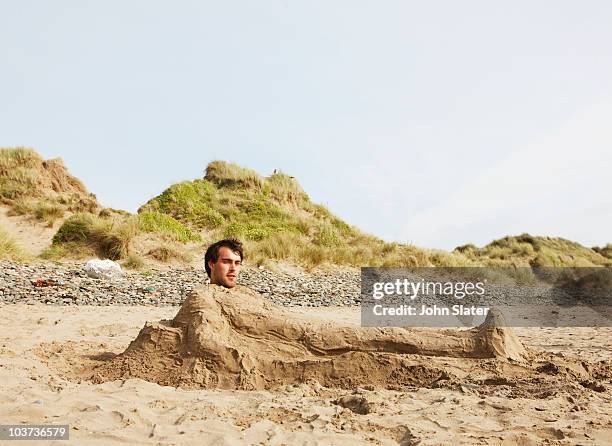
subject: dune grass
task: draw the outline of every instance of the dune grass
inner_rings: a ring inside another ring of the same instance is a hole
[[[195,231],[203,231],[216,238],[237,238],[247,243],[249,254],[259,262],[265,259],[283,259],[309,266],[327,262],[351,264],[373,260],[382,248],[382,242],[373,237],[366,236],[335,216],[324,207],[313,203],[295,180],[286,174],[276,173],[265,179],[250,169],[244,169],[234,164],[217,161],[208,165],[205,178],[175,184],[140,208],[139,215],[156,214],[167,215]]]
[[[411,267],[416,266],[588,266],[610,264],[604,255],[566,240],[531,236],[527,234],[496,240],[482,248],[466,244],[451,252],[423,249],[405,244],[387,243],[377,238],[363,233],[334,215],[325,207],[312,202],[294,178],[279,171],[265,178],[252,170],[221,161],[213,161],[207,168],[204,178],[175,184],[140,208],[140,214],[155,212],[170,216],[188,228],[207,233],[210,240],[228,237],[238,238],[246,244],[251,261],[260,264],[268,259],[283,260],[310,267],[326,263],[357,266]]]
[[[44,160],[41,156],[32,149],[23,147],[14,148],[0,148],[0,203],[10,206],[11,215],[25,215],[40,221],[45,221],[50,227],[58,219],[63,217],[66,211],[77,212],[94,212],[99,206],[94,195],[89,193],[81,181],[69,174],[61,159]]]
[[[124,212],[104,212],[103,216],[86,213],[77,213],[68,218],[59,228],[52,241],[52,246],[43,253],[41,257],[46,259],[57,260],[64,258],[82,258],[94,255],[98,257],[114,260],[124,259],[127,267],[135,269],[140,269],[144,260],[133,248],[137,235],[144,233],[152,233],[162,238],[168,246],[169,255],[149,256],[158,260],[175,258],[187,260],[188,256],[182,253],[178,247],[170,248],[173,242],[180,244],[191,241],[197,241],[201,240],[200,236],[169,216],[155,212],[149,212],[134,216]]]
[[[592,249],[599,254],[604,257],[608,259],[612,260],[612,244],[608,244],[602,247],[593,247]]]
[[[495,240],[482,248],[478,248],[471,244],[460,246],[453,251],[459,253],[474,261],[490,266],[545,267],[579,267],[612,266],[612,260],[606,257],[595,250],[587,248],[577,243],[562,238],[544,237],[538,237],[527,234],[522,234],[518,236],[509,236]]]
[[[25,260],[30,257],[21,246],[17,243],[15,239],[9,235],[7,231],[4,228],[0,227],[0,259],[3,259],[17,261],[21,261]]]
[[[36,200],[20,198],[14,201],[9,210],[9,215],[26,215],[34,218],[39,221],[46,222],[49,227],[53,226],[54,223],[65,215],[67,207],[53,200],[47,199]]]
[[[144,256],[163,262],[175,261],[188,262],[190,258],[184,243],[201,242],[199,248],[191,244],[189,249],[204,249],[206,243],[233,236],[245,242],[248,263],[262,264],[269,260],[287,261],[310,268],[323,264],[396,267],[442,266],[612,266],[612,245],[590,249],[564,239],[545,237],[534,237],[527,234],[496,240],[481,248],[469,244],[458,247],[452,252],[424,249],[402,243],[389,243],[367,234],[341,220],[325,207],[312,202],[295,178],[279,171],[267,177],[233,163],[215,161],[209,164],[203,178],[174,184],[140,208],[138,215],[112,209],[88,208],[86,195],[60,195],[31,198],[32,190],[50,179],[40,177],[42,171],[52,169],[56,176],[63,172],[60,164],[49,164],[40,171],[41,163],[48,163],[30,149],[20,148],[0,151],[0,199],[10,200],[14,213],[29,214],[50,224],[70,210],[78,212],[66,220],[55,236],[52,245],[42,257],[55,259],[96,255],[103,258],[123,259],[126,267],[141,269]],[[159,245],[144,254],[144,249],[133,249],[136,237],[144,232],[158,237]],[[66,176],[64,182],[73,181]]]
[[[234,188],[261,189],[264,182],[261,176],[253,170],[241,167],[236,164],[223,161],[213,161],[207,166],[204,179],[220,187]]]
[[[264,186],[262,191],[264,195],[272,198],[281,203],[290,203],[298,206],[303,205],[309,202],[309,197],[294,178],[287,175],[281,172],[277,172],[265,179]]]
[[[166,243],[160,245],[153,248],[147,252],[147,256],[163,263],[167,263],[173,260],[176,260],[183,263],[187,263],[191,261],[191,256],[186,253],[176,246],[171,244]]]
[[[265,264],[267,260],[285,260],[308,268],[312,268],[324,264],[344,265],[348,266],[391,267],[455,266],[477,266],[477,263],[457,254],[434,250],[426,250],[410,245],[383,242],[376,239],[363,239],[350,244],[345,243],[338,246],[329,246],[313,244],[307,237],[282,235],[273,237],[260,241],[246,243],[246,251],[249,257],[247,261],[258,265]]]
[[[145,212],[138,215],[139,229],[144,232],[157,233],[163,234],[174,240],[182,242],[196,241],[200,241],[201,239],[200,235],[194,232],[169,215],[163,214],[159,212]]]
[[[94,252],[101,258],[116,260],[126,258],[130,251],[130,244],[138,232],[138,220],[134,218],[129,218],[122,221],[115,221],[101,218],[91,214],[80,213],[72,216],[65,221],[54,236],[52,244],[52,250],[45,254],[48,258],[63,254],[78,254],[84,252]]]
[[[23,147],[12,148],[0,149],[0,198],[4,201],[11,200],[31,194],[35,191],[40,179],[35,167],[44,160],[34,150]]]
[[[118,209],[110,208],[104,208],[99,211],[98,216],[104,218],[108,218],[118,216],[128,216],[131,214],[127,211]]]
[[[141,270],[144,268],[145,264],[144,260],[141,255],[136,253],[132,252],[127,255],[125,261],[121,264],[125,268],[135,270]]]

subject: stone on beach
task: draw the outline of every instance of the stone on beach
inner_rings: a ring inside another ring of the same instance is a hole
[[[109,259],[102,260],[98,259],[91,259],[84,265],[84,270],[88,276],[92,278],[112,280],[121,278],[123,274],[121,267],[117,262]]]

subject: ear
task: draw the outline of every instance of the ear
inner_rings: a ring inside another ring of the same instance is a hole
[[[211,258],[208,262],[208,266],[212,272],[215,263]]]

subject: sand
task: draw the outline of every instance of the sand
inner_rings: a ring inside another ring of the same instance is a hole
[[[432,365],[424,356],[460,358],[497,358],[525,362],[527,353],[511,328],[497,327],[503,324],[502,316],[491,313],[481,327],[470,330],[440,330],[424,332],[394,328],[356,328],[348,324],[324,322],[302,315],[297,315],[264,299],[261,295],[243,286],[238,286],[230,290],[216,285],[204,285],[189,295],[176,316],[172,320],[147,323],[136,338],[122,354],[110,359],[93,371],[92,380],[97,383],[117,379],[140,378],[160,384],[190,388],[212,388],[250,390],[275,389],[282,385],[303,383],[311,379],[326,387],[350,388],[367,385],[386,387],[389,382],[428,386],[450,378],[443,367]]]
[[[413,382],[388,382],[386,387],[364,385],[324,386],[313,378],[301,384],[282,384],[261,390],[229,390],[164,386],[137,378],[92,383],[96,371],[120,357],[148,321],[171,320],[176,314],[176,308],[136,307],[66,307],[3,305],[0,323],[0,418],[3,423],[51,423],[71,425],[71,444],[370,444],[548,444],[612,444],[612,397],[609,372],[612,359],[612,329],[575,328],[567,329],[516,329],[518,336],[531,357],[522,362],[498,358],[475,358],[411,355]],[[359,322],[358,308],[295,309],[295,318],[318,325],[328,323],[357,327]],[[370,411],[362,415],[335,403],[344,397],[364,398]],[[443,371],[442,376],[426,377],[432,369]]]
[[[50,246],[53,238],[63,221],[72,214],[67,212],[65,216],[56,220],[51,227],[46,222],[39,222],[30,216],[20,215],[9,215],[10,208],[0,205],[0,226],[30,255],[37,256]]]

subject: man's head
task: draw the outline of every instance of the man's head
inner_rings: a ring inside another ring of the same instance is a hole
[[[212,284],[220,285],[230,289],[235,286],[237,277],[241,267],[243,256],[243,250],[241,242],[235,239],[225,239],[212,244],[207,250],[205,256],[205,268]]]

